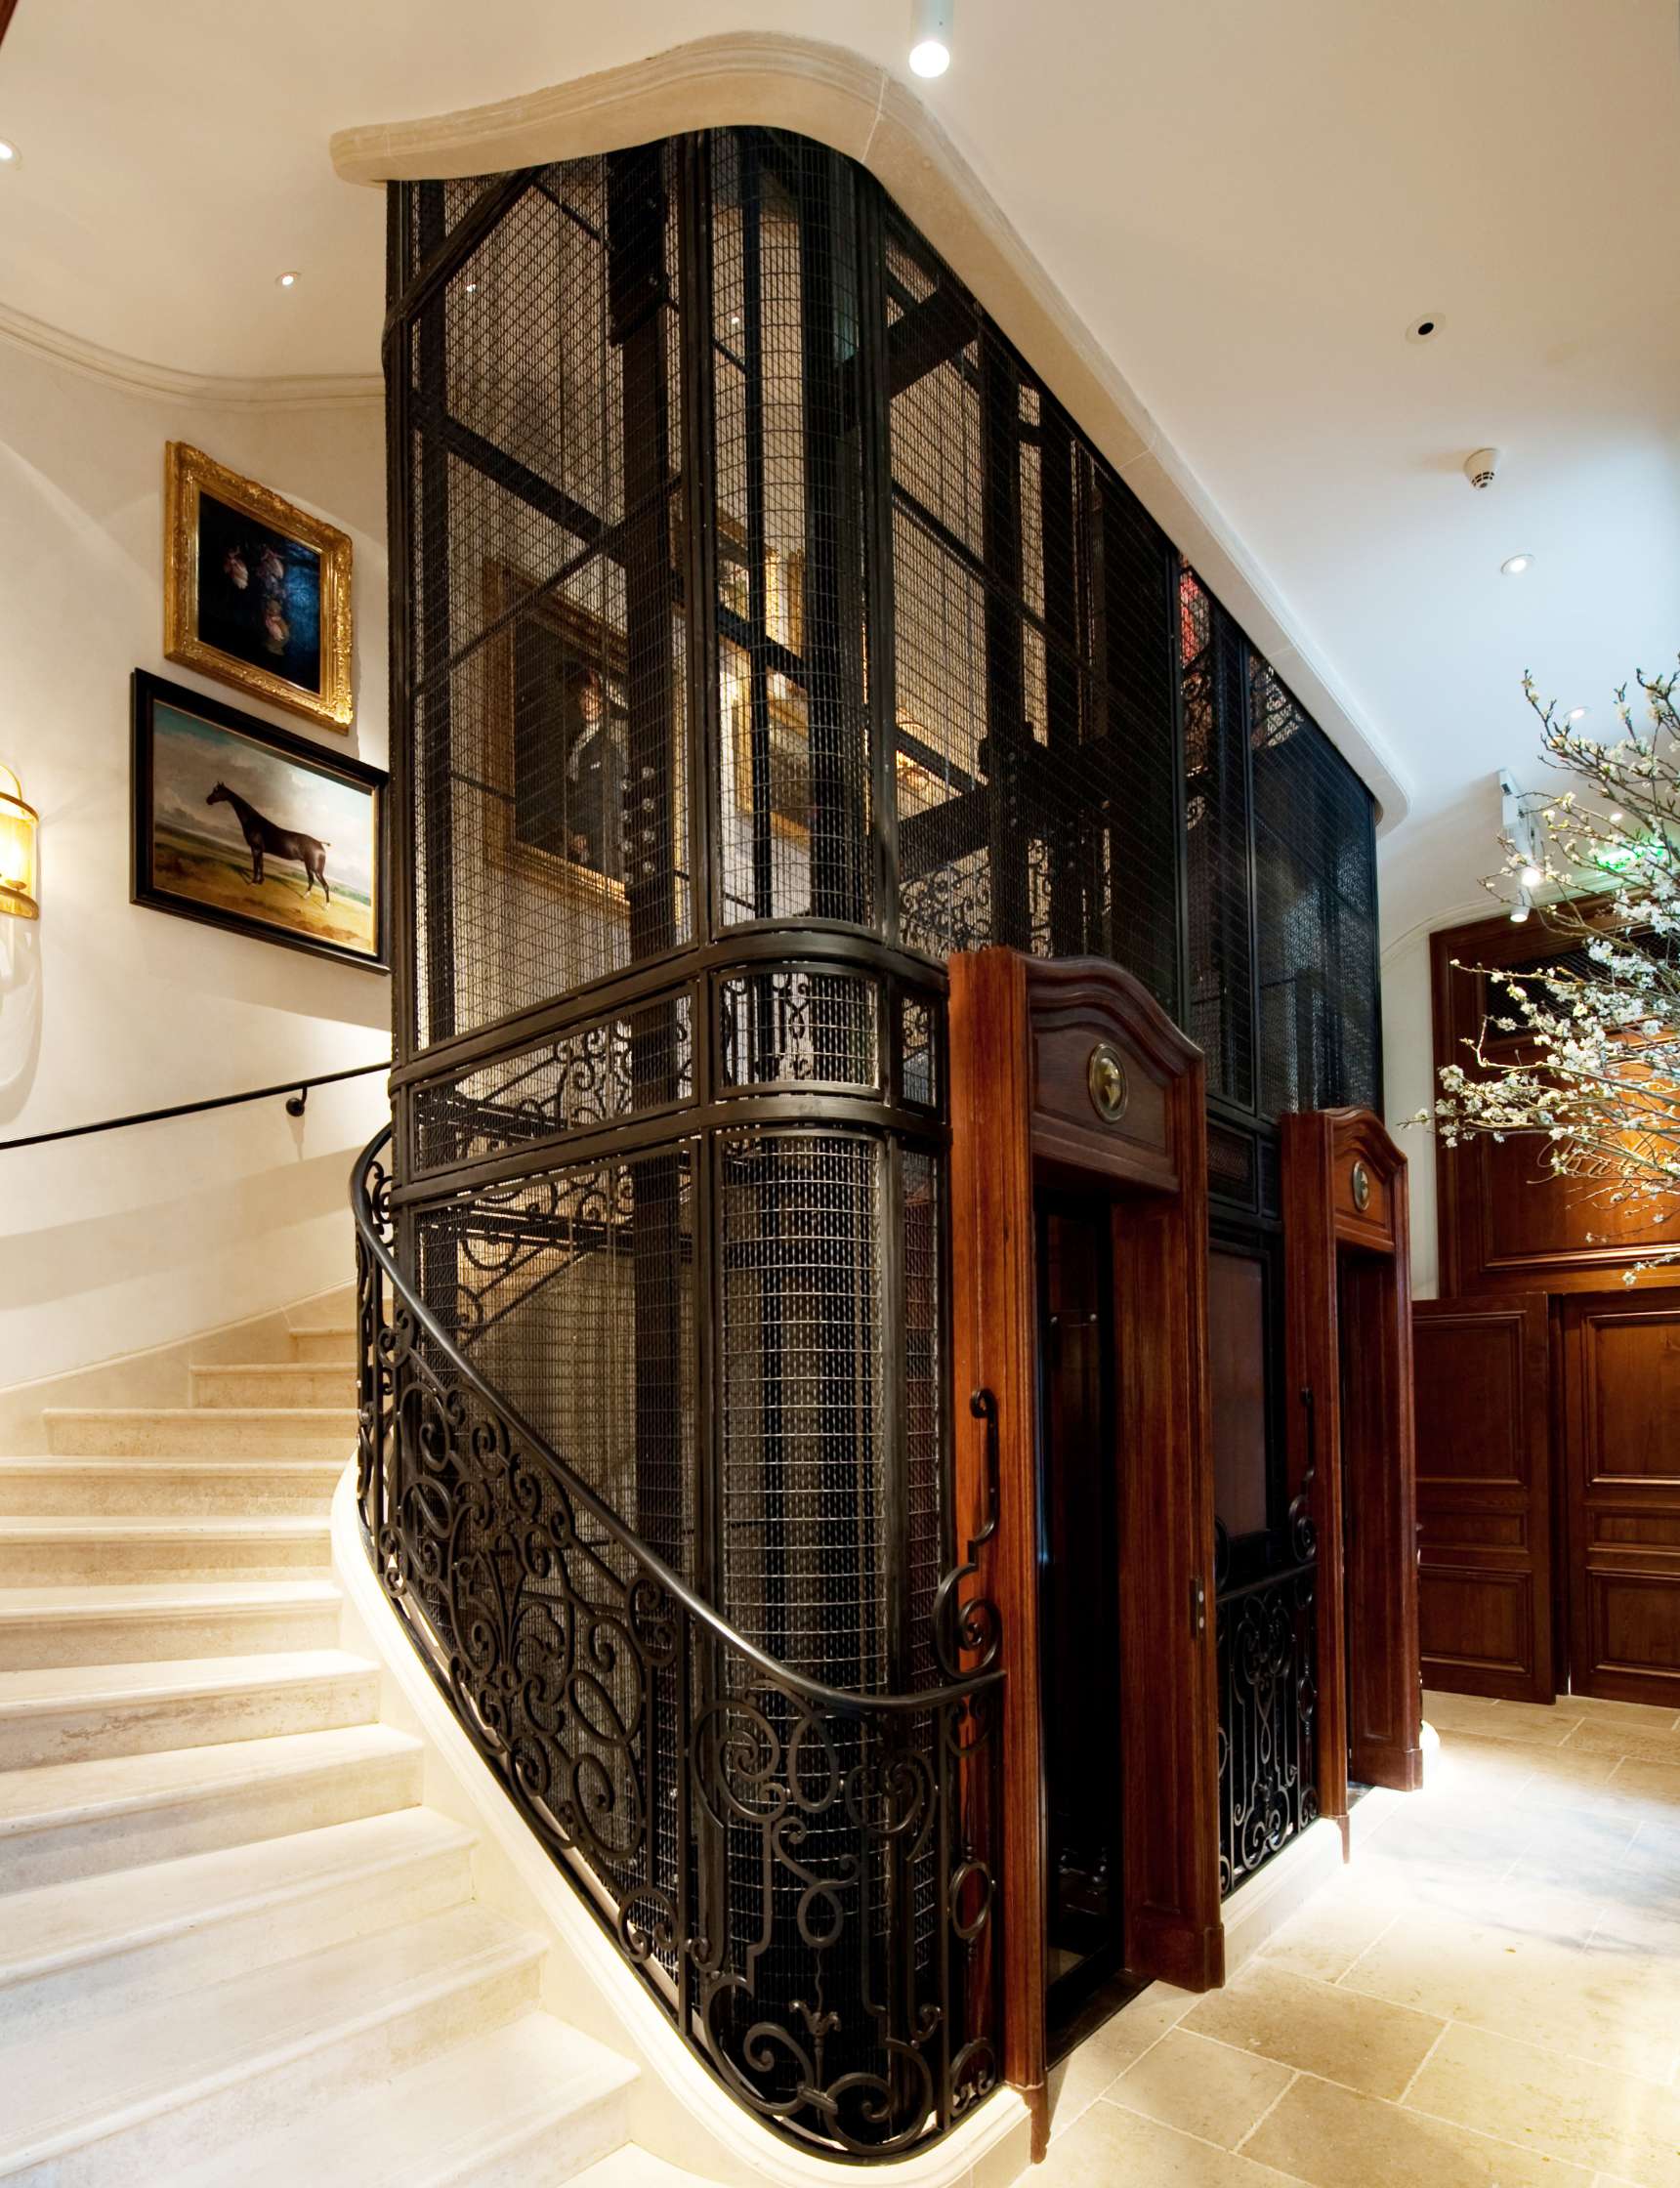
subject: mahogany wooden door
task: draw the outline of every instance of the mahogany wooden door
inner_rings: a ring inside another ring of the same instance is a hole
[[[1052,1856],[1046,1682],[1057,1677],[1062,1634],[1043,1615],[1042,1290],[1038,1216],[1046,1192],[1082,1211],[1107,1256],[1077,1297],[1111,1324],[1112,1389],[1080,1398],[1078,1438],[1090,1458],[1107,1461],[1111,1598],[1118,1615],[1073,1636],[1076,1652],[1107,1649],[1110,1722],[1083,1728],[1093,1769],[1098,1742],[1117,1747],[1119,1916],[1128,1972],[1206,1990],[1224,1980],[1224,1933],[1219,1899],[1218,1706],[1211,1615],[1214,1510],[1206,1378],[1205,1075],[1201,1057],[1131,975],[1104,961],[1036,961],[998,947],[951,958],[948,1022],[951,1143],[952,1382],[967,1393],[978,1431],[957,1437],[952,1482],[958,1539],[967,1538],[976,1596],[954,1608],[996,1635],[1006,1678],[1001,1692],[1002,1791],[993,1830],[993,1871],[1002,1879],[1003,2078],[1021,2090],[1033,2115],[1033,2148],[1041,2156],[1047,2140]],[[1106,1451],[1089,1452],[1092,1420]]]
[[[1446,1691],[1549,1704],[1554,1691],[1548,1305],[1544,1295],[1505,1295],[1423,1300],[1413,1305],[1414,1404],[1419,1557],[1419,1630],[1425,1684]]]
[[[1566,1504],[1571,1688],[1580,1694],[1680,1708],[1680,1289],[1571,1297],[1561,1305],[1561,1473]]]

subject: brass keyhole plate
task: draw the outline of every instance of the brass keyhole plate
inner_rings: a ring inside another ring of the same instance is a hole
[[[1124,1116],[1129,1098],[1129,1087],[1124,1064],[1117,1050],[1110,1042],[1100,1041],[1092,1048],[1087,1069],[1087,1084],[1093,1107],[1103,1123],[1113,1125]]]

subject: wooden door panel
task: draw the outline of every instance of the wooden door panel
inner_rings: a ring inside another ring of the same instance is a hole
[[[1550,1425],[1548,1306],[1543,1295],[1420,1300],[1413,1307],[1420,1643],[1426,1686],[1507,1699],[1551,1702],[1555,1693],[1551,1616]]]
[[[1680,1707],[1680,1293],[1646,1292],[1575,1297],[1564,1306],[1562,1327],[1564,1480],[1567,1494],[1573,1686],[1582,1694]]]

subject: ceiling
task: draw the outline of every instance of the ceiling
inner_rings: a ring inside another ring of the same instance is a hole
[[[1675,0],[958,0],[949,75],[918,91],[1153,414],[1374,732],[1411,791],[1411,843],[1507,764],[1533,778],[1533,728],[1518,691],[1521,672],[1605,724],[1614,686],[1680,648],[1680,26]],[[374,371],[382,308],[383,218],[379,194],[338,181],[327,158],[332,132],[511,97],[722,30],[764,29],[838,41],[905,76],[909,0],[619,0],[611,9],[557,0],[292,0],[276,22],[208,0],[21,0],[0,56],[0,130],[23,154],[0,179],[0,305],[130,357],[199,375],[339,374]],[[1489,442],[1506,451],[1496,484],[1473,493],[1459,467]],[[1441,323],[1427,346],[1405,338],[1425,312]],[[1498,570],[1519,550],[1536,558],[1521,578]]]

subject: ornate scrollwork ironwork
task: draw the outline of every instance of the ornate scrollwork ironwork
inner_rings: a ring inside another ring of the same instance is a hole
[[[1228,1892],[1317,1818],[1318,1810],[1314,1745],[1316,1706],[1316,1567],[1307,1561],[1221,1596],[1216,1610],[1219,1693],[1220,1872],[1222,1892]]]
[[[789,2140],[818,2151],[878,2157],[905,2152],[945,2131],[997,2083],[995,1955],[989,1938],[1000,1890],[982,1832],[998,1808],[995,1638],[979,1672],[916,1694],[874,1696],[835,1691],[775,1662],[729,1625],[621,1522],[484,1379],[408,1285],[395,1259],[383,1133],[364,1155],[352,1197],[357,1225],[358,1500],[368,1551],[393,1606],[473,1742],[555,1862],[565,1867],[684,2038],[740,2101]]]

